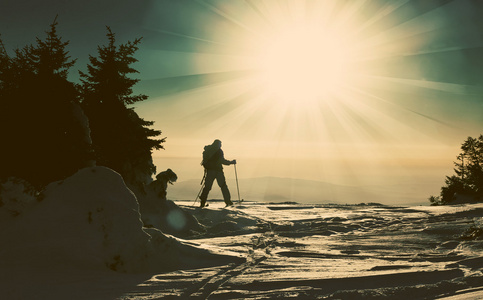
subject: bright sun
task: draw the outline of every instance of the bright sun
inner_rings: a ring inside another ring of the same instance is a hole
[[[260,66],[262,73],[262,79],[269,93],[273,94],[277,97],[292,101],[305,102],[330,96],[338,92],[340,88],[350,80],[352,59],[348,45],[332,33],[312,29],[306,26],[300,26],[281,31],[269,38],[260,58]]]

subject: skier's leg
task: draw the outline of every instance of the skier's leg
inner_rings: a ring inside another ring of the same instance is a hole
[[[206,203],[208,195],[211,189],[216,176],[216,172],[209,170],[207,170],[204,187],[200,196],[201,204],[200,202],[200,207],[204,207]]]
[[[223,171],[219,171],[216,176],[217,182],[221,189],[223,195],[224,201],[227,206],[233,205],[232,201],[231,200],[231,196],[229,190],[227,186],[225,177]]]

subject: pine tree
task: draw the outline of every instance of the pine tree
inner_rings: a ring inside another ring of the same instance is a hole
[[[98,57],[90,56],[87,68],[87,73],[80,72],[82,84],[82,105],[90,121],[91,135],[98,165],[103,165],[111,168],[120,173],[129,184],[141,187],[156,171],[151,155],[153,149],[162,149],[165,139],[156,139],[162,132],[149,128],[154,122],[145,120],[139,117],[133,108],[127,106],[147,99],[146,95],[133,95],[133,86],[140,80],[129,76],[139,72],[130,66],[138,60],[134,56],[141,41],[141,38],[117,46],[114,33],[107,27],[107,35],[108,41],[107,45],[98,47]]]
[[[470,137],[462,144],[461,149],[463,150],[463,154],[466,159],[466,163],[464,167],[465,172],[464,175],[464,180],[468,185],[469,189],[477,193],[483,192],[483,135],[480,135],[479,138],[474,138]]]
[[[68,71],[75,64],[76,60],[71,60],[66,48],[70,42],[63,42],[60,36],[58,36],[56,27],[58,26],[57,17],[50,26],[50,31],[46,32],[48,36],[43,40],[37,38],[37,47],[31,49],[30,53],[33,61],[33,66],[35,66],[35,72],[42,78],[52,78],[57,76],[63,79],[67,79]]]
[[[0,99],[4,100],[3,96],[8,88],[9,84],[10,84],[10,80],[12,77],[11,71],[12,67],[12,63],[10,58],[3,42],[0,38]]]
[[[15,50],[15,55],[10,57],[3,51],[0,66],[1,103],[3,116],[1,125],[7,145],[6,154],[2,156],[2,168],[0,176],[14,176],[24,178],[39,188],[55,180],[62,179],[89,163],[90,141],[86,119],[78,103],[78,94],[74,84],[67,80],[68,71],[74,64],[76,60],[71,60],[66,49],[69,43],[62,41],[56,30],[58,24],[56,19],[50,26],[47,36],[44,40],[37,38],[37,44]]]
[[[441,204],[449,204],[453,200],[453,196],[455,193],[459,193],[471,195],[482,195],[483,191],[483,135],[481,135],[477,138],[468,137],[461,146],[462,152],[457,157],[457,161],[453,163],[455,166],[454,171],[456,175],[447,176],[445,180],[446,185],[441,188],[440,198],[436,199],[438,197],[430,197],[430,202],[435,203],[440,199]]]

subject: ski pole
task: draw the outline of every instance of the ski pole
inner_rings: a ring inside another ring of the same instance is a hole
[[[238,203],[240,206],[241,202],[239,190],[238,179],[237,173],[236,164],[235,162],[234,166],[236,181],[237,186],[238,198]]]
[[[194,206],[197,200],[200,196],[200,194],[201,194],[204,187],[205,180],[206,176],[206,169],[205,169],[203,178],[202,179],[200,183],[201,187],[201,188],[192,205],[193,206]]]

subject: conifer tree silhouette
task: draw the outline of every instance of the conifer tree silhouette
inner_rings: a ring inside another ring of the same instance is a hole
[[[441,187],[440,197],[431,196],[429,201],[435,204],[451,204],[455,193],[459,193],[481,197],[483,196],[483,135],[480,135],[478,138],[468,137],[461,146],[462,152],[457,156],[457,160],[454,164],[455,175],[450,176],[446,176],[445,182],[445,186]]]
[[[0,102],[2,114],[1,118],[2,137],[5,141],[4,154],[0,158],[2,167],[0,173],[0,177],[14,176],[24,178],[37,187],[41,187],[53,181],[62,179],[73,173],[80,168],[87,165],[90,158],[90,141],[85,116],[80,108],[78,101],[78,94],[74,84],[67,79],[69,69],[75,64],[75,60],[70,59],[66,48],[70,42],[63,42],[56,29],[58,24],[56,18],[50,28],[45,39],[37,38],[37,43],[15,50],[15,55],[11,57],[6,53],[5,46],[0,51]]]
[[[80,72],[82,84],[82,105],[89,119],[92,138],[97,164],[109,167],[120,173],[128,184],[134,185],[142,189],[143,184],[149,183],[145,180],[157,171],[152,162],[152,150],[164,148],[161,144],[165,142],[165,138],[156,139],[162,132],[149,128],[154,122],[146,121],[137,115],[133,108],[127,106],[147,99],[146,95],[133,95],[132,87],[140,80],[128,76],[139,72],[130,66],[138,60],[133,55],[138,49],[140,38],[128,42],[124,44],[116,45],[115,35],[108,26],[107,35],[108,41],[107,45],[98,47],[98,57],[90,56],[87,73]]]

